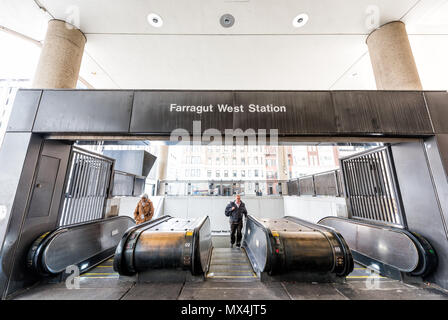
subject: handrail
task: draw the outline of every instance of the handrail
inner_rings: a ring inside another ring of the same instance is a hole
[[[113,266],[114,270],[119,272],[121,274],[128,275],[132,275],[133,273],[127,271],[122,269],[123,261],[123,253],[130,236],[135,232],[139,230],[142,232],[148,228],[152,226],[157,225],[163,222],[172,218],[170,215],[166,215],[156,219],[145,222],[141,224],[136,225],[130,228],[125,232],[116,249],[115,254]],[[137,234],[136,238],[139,236]]]
[[[306,226],[310,228],[316,229],[320,232],[319,228],[324,229],[333,234],[339,243],[344,255],[344,260],[350,262],[349,264],[345,264],[345,269],[341,272],[337,275],[345,276],[352,272],[354,267],[353,258],[349,247],[345,240],[340,233],[336,230],[330,227],[322,225],[315,224],[299,218],[291,216],[285,216],[285,218],[291,221],[295,221]]]
[[[392,232],[404,234],[406,236],[411,240],[417,249],[419,258],[418,264],[414,270],[408,273],[414,276],[419,276],[424,277],[433,271],[436,267],[438,263],[438,258],[436,253],[434,249],[430,243],[424,238],[420,235],[405,228],[400,228],[382,224],[378,223],[369,223],[355,219],[349,219],[347,218],[330,216],[322,218],[318,223],[319,224],[325,220],[330,220],[332,219],[345,221],[345,222],[363,226],[376,228]]]
[[[266,256],[266,262],[264,270],[261,270],[262,272],[266,270],[271,271],[272,267],[272,263],[273,254],[271,242],[271,230],[267,227],[255,217],[251,215],[247,215],[247,219],[248,219],[254,222],[257,226],[261,228],[265,234],[266,238],[267,253]],[[246,252],[248,253],[249,261],[251,258],[251,254],[246,247]],[[246,223],[246,229],[247,227],[247,221]]]
[[[54,239],[61,234],[69,231],[74,229],[89,225],[100,223],[110,222],[111,220],[124,219],[128,219],[133,221],[133,219],[127,216],[116,216],[111,218],[103,219],[98,219],[86,222],[83,222],[71,225],[58,227],[58,228],[52,231],[47,232],[43,234],[33,242],[29,251],[27,255],[27,263],[28,267],[36,271],[41,275],[46,275],[52,272],[42,266],[42,256],[48,244]]]
[[[199,253],[195,252],[199,249],[199,242],[198,244],[199,238],[199,233],[201,229],[207,220],[209,220],[209,216],[204,216],[198,225],[194,228],[193,235],[192,257],[191,261],[193,274],[197,272],[195,262],[196,264],[196,259],[198,253],[200,257],[200,251]],[[209,261],[210,259],[210,253],[208,259]],[[201,267],[203,267],[202,264]]]

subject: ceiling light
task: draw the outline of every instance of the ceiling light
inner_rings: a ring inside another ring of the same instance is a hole
[[[303,14],[300,14],[293,19],[292,23],[295,28],[299,28],[304,26],[308,21],[309,20],[309,16],[305,13],[301,13]]]
[[[163,23],[163,22],[162,18],[158,15],[154,13],[150,13],[149,15],[148,13],[147,19],[148,23],[152,26],[158,28],[162,27]]]
[[[227,28],[232,27],[235,21],[235,18],[230,14],[223,14],[220,19],[220,23],[223,27]]]

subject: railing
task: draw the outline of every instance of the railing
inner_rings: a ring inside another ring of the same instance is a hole
[[[105,202],[108,195],[112,171],[114,160],[79,148],[74,147],[71,157],[71,161],[69,174],[62,211],[59,222],[59,226],[63,226],[90,221],[103,218],[103,215]]]
[[[165,196],[232,196],[238,194],[245,195],[266,196],[264,195],[273,196],[282,195],[282,186],[288,182],[285,180],[271,180],[266,180],[165,180],[159,181],[158,194],[156,195]]]
[[[344,178],[347,201],[349,208],[350,217],[364,220],[368,220],[396,226],[405,226],[403,210],[395,173],[390,147],[384,146],[341,159],[341,166]]]
[[[341,173],[339,169],[301,177],[300,178],[288,181],[288,195],[295,195],[300,196],[304,195],[319,196],[326,196],[343,197],[344,195],[342,187]]]

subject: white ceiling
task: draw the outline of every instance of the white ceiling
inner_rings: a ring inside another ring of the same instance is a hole
[[[299,90],[328,89],[376,89],[365,40],[374,25],[366,23],[378,12],[379,25],[394,20],[403,20],[406,24],[424,88],[448,90],[448,0],[247,0],[94,0],[41,0],[37,2],[49,12],[41,11],[34,0],[0,0],[0,25],[19,32],[38,40],[44,39],[47,20],[53,17],[78,24],[88,39],[80,75],[96,88],[215,89],[292,89]],[[154,28],[147,23],[146,15],[154,11],[163,18],[163,28]],[[299,29],[293,28],[292,20],[298,13],[307,13],[310,18],[307,25]],[[223,13],[231,13],[237,20],[232,28],[222,28],[218,21]]]

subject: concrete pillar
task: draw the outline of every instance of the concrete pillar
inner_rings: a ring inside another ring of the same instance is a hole
[[[422,90],[422,86],[404,23],[400,21],[395,21],[384,25],[372,32],[367,39],[368,48],[378,90]]]
[[[169,153],[169,146],[167,145],[161,145],[159,147],[157,159],[157,174],[156,179],[158,183],[158,189],[157,194],[163,196],[165,192],[165,185],[160,183],[160,181],[165,180],[166,180],[167,174],[168,157]]]
[[[34,79],[33,84],[33,88],[76,88],[86,39],[85,35],[77,28],[61,20],[50,20]]]

